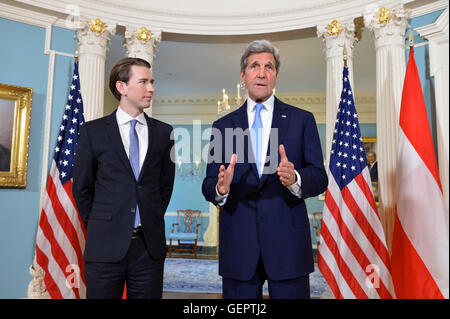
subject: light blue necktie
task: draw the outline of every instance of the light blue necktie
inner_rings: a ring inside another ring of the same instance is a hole
[[[130,123],[130,140],[129,157],[130,163],[134,173],[136,180],[137,181],[139,177],[139,141],[135,128],[137,121],[136,119],[132,119]],[[134,226],[135,228],[139,226],[141,224],[138,204],[136,207],[136,214]]]
[[[260,113],[264,106],[263,104],[256,104],[256,111],[254,121],[252,127],[252,136],[251,134],[254,154],[259,177],[261,177],[262,173],[261,159],[262,145],[262,129],[263,127]]]

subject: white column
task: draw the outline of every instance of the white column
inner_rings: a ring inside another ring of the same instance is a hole
[[[114,35],[116,31],[116,25],[107,25],[98,19],[82,23],[82,28],[77,31],[79,58],[79,64],[80,84],[83,101],[84,111],[84,116],[86,121],[92,120],[103,116],[104,102],[104,86],[106,51],[110,35]]]
[[[394,219],[395,215],[395,182],[397,154],[399,113],[406,66],[405,55],[405,31],[407,23],[407,13],[405,9],[400,8],[389,11],[379,8],[367,8],[364,14],[365,26],[373,32],[376,52],[376,97],[377,119],[377,146],[379,206],[380,218],[385,231],[387,244],[390,251],[391,245]]]
[[[219,208],[214,205],[210,203],[210,209],[209,224],[207,229],[203,236],[206,246],[218,246],[219,234]]]
[[[353,48],[358,40],[355,36],[355,26],[353,22],[344,23],[342,24],[335,20],[328,25],[317,26],[317,36],[322,39],[324,46],[324,50],[326,54],[327,68],[326,99],[326,147],[325,152],[327,168],[328,169],[329,159],[333,134],[342,88],[343,69],[344,65],[343,56],[344,45],[346,46],[347,52],[347,64],[349,71],[350,82],[354,92],[355,90],[353,79]]]
[[[142,58],[150,63],[153,69],[154,64],[153,61],[155,54],[156,47],[157,43],[161,40],[161,31],[151,31],[145,27],[138,28],[127,26],[125,33],[125,40],[123,46],[126,48],[128,57]],[[145,110],[147,115],[152,116],[152,102],[151,106]]]
[[[448,131],[449,125],[449,93],[448,89],[449,77],[449,30],[448,26],[449,20],[449,9],[447,8],[433,24],[415,29],[421,36],[429,40],[430,74],[434,77],[435,89],[436,117],[438,152],[438,159],[441,183],[443,188],[443,192],[445,203],[447,210],[447,215],[449,210],[449,135]]]

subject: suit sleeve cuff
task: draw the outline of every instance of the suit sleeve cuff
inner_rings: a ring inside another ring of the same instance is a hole
[[[298,172],[295,169],[294,173],[295,172],[297,179],[295,183],[287,187],[291,193],[295,196],[299,198],[301,198],[302,193],[301,186],[301,178]]]
[[[225,194],[226,195],[221,195],[218,190],[217,185],[216,183],[215,191],[216,189],[216,194],[215,199],[218,205],[219,206],[223,206],[226,202],[227,196],[228,198],[229,193]]]

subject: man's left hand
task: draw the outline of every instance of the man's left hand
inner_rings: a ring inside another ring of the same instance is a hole
[[[277,169],[277,173],[280,178],[281,183],[286,187],[290,186],[296,182],[296,177],[294,164],[288,160],[283,144],[279,145],[279,150],[281,158],[281,161]]]

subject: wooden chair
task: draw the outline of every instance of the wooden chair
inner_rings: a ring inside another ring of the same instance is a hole
[[[172,226],[171,232],[169,236],[170,241],[169,250],[169,257],[173,256],[172,255],[172,251],[186,251],[194,253],[194,258],[197,258],[197,245],[199,234],[200,218],[201,210],[195,210],[187,209],[185,210],[177,210],[177,223],[173,223]],[[172,240],[178,240],[178,247],[173,247]],[[182,244],[183,246],[187,246],[190,248],[181,248]]]

